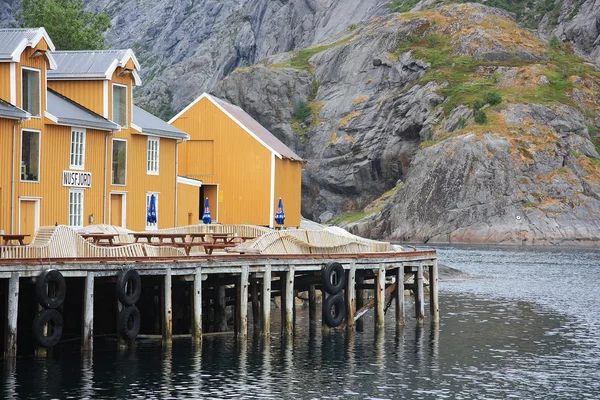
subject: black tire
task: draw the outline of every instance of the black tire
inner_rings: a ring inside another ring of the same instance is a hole
[[[141,279],[138,272],[133,269],[127,269],[119,272],[117,280],[117,288],[116,286],[117,299],[125,306],[130,306],[135,304],[140,298],[142,288],[141,283]]]
[[[336,327],[340,325],[345,319],[346,315],[346,306],[345,301],[341,294],[337,294],[327,297],[323,302],[323,312],[322,319],[325,324],[331,327]]]
[[[343,267],[340,263],[336,262],[329,262],[322,270],[321,274],[321,278],[323,289],[328,293],[334,295],[340,292],[344,288],[345,284],[345,272]]]
[[[63,305],[66,294],[66,285],[64,277],[58,270],[50,269],[42,272],[38,277],[36,283],[36,296],[40,305],[47,309],[56,309]]]
[[[135,340],[135,339],[139,332],[140,326],[140,313],[138,309],[135,305],[131,305],[123,308],[119,314],[119,333],[123,339],[128,340]]]
[[[53,347],[58,343],[61,338],[63,329],[63,316],[55,309],[44,309],[37,314],[33,321],[32,328],[34,338],[38,344],[47,348]],[[48,327],[47,335],[44,334],[44,329],[47,323]]]

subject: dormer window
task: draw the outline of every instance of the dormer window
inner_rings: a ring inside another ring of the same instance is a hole
[[[40,116],[41,104],[41,93],[40,70],[22,67],[22,108],[33,116],[38,117]]]
[[[127,113],[127,86],[113,84],[113,122],[118,124],[122,127],[127,127],[128,116]]]

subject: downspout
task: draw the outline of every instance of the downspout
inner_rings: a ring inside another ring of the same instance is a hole
[[[15,233],[14,227],[15,221],[14,215],[15,211],[15,177],[16,150],[16,134],[17,126],[22,124],[23,119],[19,119],[13,126],[12,151],[11,179],[11,225],[10,232],[11,234]]]
[[[103,201],[103,224],[107,224],[107,184],[108,176],[107,178],[108,150],[108,138],[113,136],[115,132],[113,129],[110,133],[106,135],[105,140],[105,148],[104,171],[104,178]]]

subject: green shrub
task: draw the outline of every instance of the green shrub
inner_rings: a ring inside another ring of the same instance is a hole
[[[476,110],[474,114],[474,119],[476,123],[481,124],[485,124],[487,121],[487,117],[486,113],[482,110]]]
[[[485,104],[482,100],[477,99],[477,100],[474,101],[472,105],[473,110],[476,111],[480,110]]]
[[[299,102],[294,111],[292,117],[295,120],[299,122],[304,122],[311,116],[312,112],[312,111],[308,103],[304,101],[300,101],[302,102]]]
[[[485,98],[485,102],[493,106],[494,105],[500,104],[502,100],[500,93],[496,91],[491,91],[486,93]]]

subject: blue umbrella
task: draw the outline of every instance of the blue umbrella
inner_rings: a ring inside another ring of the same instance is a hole
[[[275,222],[280,225],[282,225],[284,224],[285,216],[283,209],[282,200],[280,197],[278,207],[275,216]]]
[[[202,219],[205,224],[209,224],[213,221],[212,220],[210,212],[208,196],[205,200],[204,212],[202,218]]]
[[[150,200],[147,212],[147,222],[151,224],[152,224],[157,222],[156,211],[156,199],[154,194],[152,194],[150,198]]]

